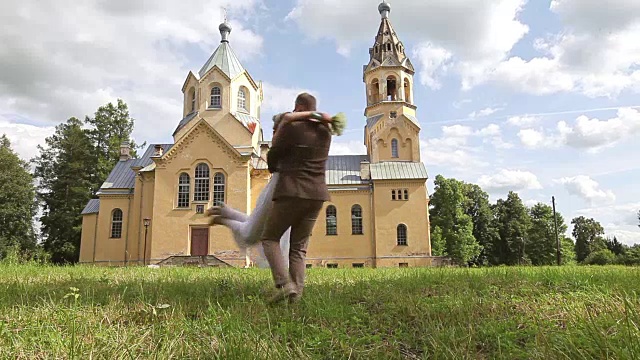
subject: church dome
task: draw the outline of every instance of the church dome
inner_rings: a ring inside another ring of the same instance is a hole
[[[219,30],[221,33],[224,32],[230,33],[232,29],[230,25],[226,22],[219,24]]]
[[[386,12],[390,12],[391,10],[391,8],[389,3],[385,1],[379,4],[378,9],[378,10],[381,14],[386,11]]]

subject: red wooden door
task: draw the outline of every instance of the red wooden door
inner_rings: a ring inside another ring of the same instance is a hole
[[[191,256],[201,256],[208,255],[209,235],[209,228],[192,228],[191,233]]]

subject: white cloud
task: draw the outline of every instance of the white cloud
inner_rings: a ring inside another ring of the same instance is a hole
[[[103,103],[122,98],[128,103],[133,117],[137,120],[136,132],[144,131],[147,137],[164,137],[171,132],[181,117],[181,98],[177,94],[189,70],[197,71],[218,44],[220,37],[218,28],[222,5],[229,7],[232,29],[230,41],[238,56],[243,60],[261,53],[262,37],[235,20],[234,14],[251,13],[258,0],[227,0],[178,2],[166,0],[157,1],[150,7],[141,2],[120,0],[75,2],[67,0],[53,2],[7,0],[0,3],[0,13],[7,14],[3,18],[3,29],[0,33],[0,67],[4,70],[0,81],[0,114],[19,114],[39,124],[58,123],[72,116],[81,117],[94,112]],[[201,61],[191,65],[181,49],[188,46],[195,46],[203,49]]]
[[[503,109],[504,108],[494,108],[489,107],[476,111],[474,111],[467,116],[470,118],[474,118],[485,117],[493,114]]]
[[[616,198],[614,194],[611,190],[605,190],[601,189],[599,183],[585,175],[579,175],[574,177],[563,177],[554,181],[558,183],[563,184],[566,190],[572,195],[577,196],[592,204],[605,204],[614,202]]]
[[[495,124],[489,124],[489,125],[475,132],[475,134],[483,138],[483,143],[488,143],[492,144],[495,148],[502,149],[506,149],[513,148],[513,143],[505,142],[502,137],[502,133],[499,125]]]
[[[366,148],[362,142],[353,140],[349,141],[333,140],[330,149],[330,155],[350,155],[361,154],[363,155],[367,153]]]
[[[263,85],[264,101],[263,99],[262,111],[269,112],[279,113],[287,111],[292,111],[294,107],[295,99],[299,93],[307,92],[315,96],[317,100],[319,108],[322,108],[321,99],[316,91],[307,89],[291,87],[284,87],[265,82]]]
[[[584,115],[579,116],[571,126],[564,121],[557,122],[556,131],[528,129],[522,129],[517,133],[524,147],[533,148],[553,148],[564,145],[579,149],[586,149],[590,152],[594,153],[606,148],[612,147],[620,143],[636,137],[640,134],[640,110],[628,108],[622,108],[617,111],[617,116],[606,120],[600,120],[596,118],[591,119]]]
[[[428,42],[427,43],[419,44],[413,51],[413,56],[418,62],[420,66],[419,78],[422,85],[429,87],[435,90],[441,87],[440,81],[436,79],[436,74],[444,74],[447,70],[452,54],[444,48],[436,46]]]
[[[496,192],[515,191],[543,189],[535,174],[528,171],[504,169],[502,169],[493,175],[483,175],[477,180],[477,184],[489,192]]]
[[[464,88],[469,88],[485,79],[489,71],[507,55],[512,48],[528,31],[528,27],[520,22],[517,18],[527,0],[476,0],[460,1],[438,0],[434,1],[408,0],[396,5],[392,4],[391,21],[403,42],[413,38],[418,44],[414,50],[414,61],[424,67],[419,69],[421,82],[425,85],[437,89],[440,85],[439,77],[448,69],[454,70],[461,75]],[[295,6],[285,19],[295,22],[306,35],[313,39],[328,39],[336,42],[336,47],[341,54],[348,54],[351,45],[365,43],[372,46],[371,37],[375,34],[380,18],[376,4],[366,0],[353,0],[349,1],[335,0],[318,1],[312,0],[297,0]]]
[[[596,206],[589,208],[578,209],[575,214],[593,218],[601,223],[605,230],[605,235],[611,237],[616,236],[620,242],[630,245],[636,243],[640,243],[640,229],[636,226],[638,225],[637,212],[640,208],[640,201],[620,204],[604,206]]]
[[[14,123],[5,118],[0,115],[0,135],[5,133],[11,142],[11,146],[19,155],[23,160],[28,161],[33,158],[38,154],[37,145],[45,145],[45,138],[53,134],[56,129],[52,126],[42,127],[31,125]]]
[[[507,121],[510,125],[518,127],[526,127],[535,125],[540,121],[540,117],[525,115],[521,115],[523,116],[514,116],[510,117]]]
[[[546,39],[537,39],[534,45],[537,50],[542,52],[542,56],[526,60],[516,56],[500,63],[491,74],[491,79],[525,92],[540,95],[560,92],[577,91],[591,97],[614,97],[626,89],[638,90],[640,81],[640,44],[637,40],[640,36],[640,3],[635,0],[617,0],[610,2],[605,6],[595,1],[573,0],[551,1],[550,10],[559,16],[565,27],[561,32]]]

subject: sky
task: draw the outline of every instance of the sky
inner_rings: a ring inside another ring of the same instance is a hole
[[[640,205],[640,0],[546,0],[404,0],[391,2],[390,20],[416,69],[414,97],[421,128],[421,158],[430,174],[429,191],[433,192],[433,180],[437,174],[477,184],[490,194],[491,201],[506,197],[509,190],[517,191],[528,206],[540,202],[551,204],[551,196],[568,223],[575,216],[593,217],[603,225],[607,234],[627,244],[640,243],[640,230],[636,216]],[[218,45],[224,6],[231,26],[230,44],[254,80],[263,82],[265,99],[262,108],[262,125],[269,130],[273,113],[291,110],[295,95],[304,90],[317,95],[320,111],[348,114],[348,131],[333,141],[331,154],[365,154],[363,140],[365,93],[362,72],[379,25],[378,0],[139,0],[101,0],[71,1],[3,0],[0,4],[0,133],[6,133],[22,158],[32,158],[56,125],[73,116],[80,118],[92,114],[100,106],[120,98],[127,103],[136,122],[133,136],[137,142],[168,143],[182,113],[181,87],[189,71],[197,72]]]

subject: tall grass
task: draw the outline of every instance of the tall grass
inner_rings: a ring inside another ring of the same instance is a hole
[[[303,301],[294,305],[268,306],[265,302],[271,287],[270,272],[258,269],[148,268],[50,267],[41,265],[0,264],[0,359],[49,359],[53,358],[100,359],[441,359],[628,359],[640,357],[639,269],[622,267],[578,267],[450,269],[310,269]]]

